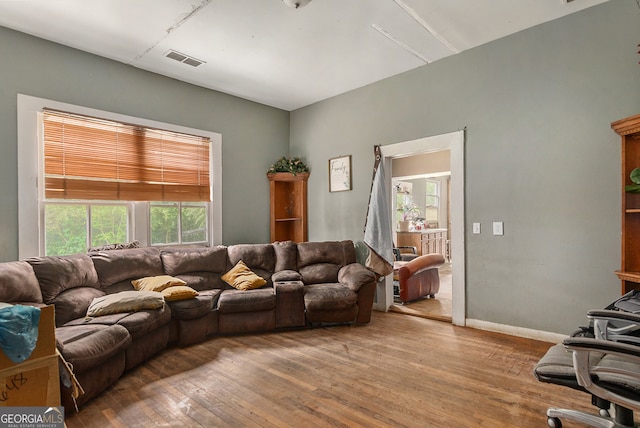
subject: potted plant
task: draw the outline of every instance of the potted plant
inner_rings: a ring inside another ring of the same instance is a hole
[[[283,173],[290,173],[295,176],[299,173],[309,173],[309,167],[298,157],[284,157],[284,156],[271,165],[267,172],[268,174]]]

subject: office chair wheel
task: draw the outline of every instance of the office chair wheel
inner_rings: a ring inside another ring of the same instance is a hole
[[[547,422],[548,426],[551,428],[562,428],[562,423],[560,419],[555,417],[548,417]]]

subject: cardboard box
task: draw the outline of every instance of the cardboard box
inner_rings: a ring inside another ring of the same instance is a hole
[[[60,406],[60,390],[58,364],[58,358],[55,343],[55,329],[54,310],[53,306],[42,307],[38,330],[38,339],[34,350],[28,359],[17,365],[0,350],[0,406]]]

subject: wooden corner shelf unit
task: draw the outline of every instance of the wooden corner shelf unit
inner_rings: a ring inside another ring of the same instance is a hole
[[[622,184],[622,228],[621,269],[615,272],[621,281],[621,291],[623,295],[631,290],[640,289],[640,193],[625,192],[625,186],[631,184],[630,173],[636,168],[640,167],[640,114],[613,122],[611,126],[616,133],[621,136],[622,150],[621,162]]]
[[[309,173],[272,173],[267,175],[270,182],[270,238],[272,242],[290,240],[296,242],[304,242],[308,240],[307,223],[307,181],[309,177]]]

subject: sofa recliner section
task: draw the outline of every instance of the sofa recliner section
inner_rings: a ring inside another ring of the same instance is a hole
[[[135,290],[131,281],[142,278],[163,275],[164,271],[159,249],[154,247],[125,249],[94,252],[89,253],[99,280],[100,288],[108,294]],[[125,369],[129,370],[165,349],[169,343],[171,328],[170,323],[172,319],[170,306],[166,305],[162,308],[138,311],[132,313],[108,315],[93,318],[92,322],[109,324],[116,323],[126,328],[130,334],[132,339],[131,345],[126,349],[126,360]]]
[[[25,261],[31,268],[40,288],[43,304],[53,305],[55,309],[56,337],[59,352],[73,370],[85,393],[78,398],[79,405],[96,395],[118,379],[124,371],[134,367],[167,347],[169,335],[170,309],[166,307],[154,310],[128,312],[92,317],[85,316],[93,299],[124,290],[131,291],[133,287],[126,275],[155,274],[162,271],[158,250],[154,248],[130,252],[126,250],[110,253],[81,254],[30,258]],[[107,263],[100,264],[102,275],[98,275],[94,257]],[[63,401],[66,407],[71,404],[69,395],[63,395]],[[152,256],[154,252],[157,257],[154,264]],[[147,259],[146,263],[139,262],[143,258]],[[0,272],[4,270],[1,263]]]

